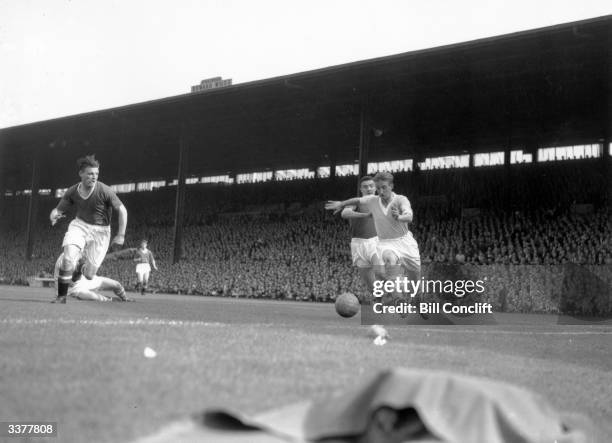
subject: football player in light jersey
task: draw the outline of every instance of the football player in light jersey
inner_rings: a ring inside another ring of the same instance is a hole
[[[377,255],[377,244],[378,240],[373,219],[369,210],[360,204],[345,207],[342,211],[341,216],[349,221],[351,236],[351,249],[352,263],[358,270],[360,276],[369,292],[367,301],[372,294],[375,278],[375,267],[380,266],[380,261]],[[376,191],[376,186],[371,176],[363,176],[359,181],[359,187],[362,196],[374,195]]]
[[[117,298],[122,301],[135,301],[127,297],[124,289],[120,282],[109,278],[96,275],[91,279],[82,278],[76,281],[71,283],[67,291],[67,295],[80,300],[97,301],[111,301],[114,297],[101,294],[95,291],[112,291]],[[54,274],[56,278],[60,275],[60,270],[64,257],[63,252],[58,258],[55,265]]]

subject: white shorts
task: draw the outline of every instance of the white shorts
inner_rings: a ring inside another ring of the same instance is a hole
[[[142,278],[146,275],[148,276],[151,270],[150,264],[146,263],[138,263],[136,266],[136,272],[139,277]]]
[[[377,257],[377,248],[378,238],[374,237],[369,239],[353,238],[351,240],[351,253],[353,265],[358,266],[358,260],[363,266],[363,262],[370,265],[375,265],[379,263]]]
[[[419,271],[421,266],[420,256],[418,244],[410,232],[403,237],[392,239],[379,239],[377,246],[377,250],[378,256],[382,259],[384,251],[392,251],[400,260],[400,264],[408,270]]]
[[[80,219],[76,218],[70,223],[63,240],[62,247],[69,245],[75,245],[80,248],[87,262],[97,267],[100,267],[106,255],[109,246],[111,231],[110,226],[102,226],[89,224]]]
[[[82,291],[94,291],[100,289],[102,285],[102,280],[99,276],[95,276],[90,280],[84,277],[82,277],[76,282],[68,289],[68,295],[73,295],[78,293]]]

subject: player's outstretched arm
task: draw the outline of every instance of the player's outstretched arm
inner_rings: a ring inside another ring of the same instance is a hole
[[[361,199],[357,197],[358,198],[353,198],[348,200],[342,201],[328,201],[325,205],[325,209],[334,211],[334,215],[341,211],[344,207],[349,206],[355,206],[360,203]]]
[[[50,216],[50,221],[52,226],[54,226],[57,222],[60,219],[66,216],[65,215],[65,214],[57,209],[58,208],[55,208],[51,211]]]
[[[342,210],[341,215],[342,219],[358,219],[371,217],[371,213],[369,212],[361,212],[355,211],[355,207],[347,207]]]
[[[106,259],[114,260],[119,259],[133,258],[134,255],[136,251],[136,248],[128,248],[126,249],[114,252],[108,253],[105,258]]]
[[[123,245],[125,241],[125,233],[127,225],[127,219],[128,217],[127,210],[124,205],[120,205],[118,209],[118,229],[117,233],[111,242],[112,244]]]

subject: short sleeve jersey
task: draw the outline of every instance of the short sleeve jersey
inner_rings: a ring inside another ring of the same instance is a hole
[[[404,195],[393,194],[392,198],[388,205],[384,207],[379,196],[368,196],[360,198],[360,203],[365,208],[371,212],[377,234],[380,239],[393,239],[402,237],[409,233],[408,223],[397,220],[392,216],[391,207],[394,206],[399,208],[401,214],[412,213],[411,205],[408,199]]]
[[[149,264],[153,264],[153,256],[150,250],[144,250],[144,251],[139,248],[136,250],[136,254],[135,261],[138,263]]]
[[[110,187],[101,182],[96,182],[93,188],[88,196],[84,198],[79,194],[80,183],[69,188],[65,193],[57,206],[58,211],[65,212],[72,207],[76,207],[76,217],[92,225],[109,226],[112,218],[112,208],[117,209],[122,205],[121,201]]]

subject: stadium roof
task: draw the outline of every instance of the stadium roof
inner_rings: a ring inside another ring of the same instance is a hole
[[[612,15],[598,18],[363,61],[195,93],[7,128],[0,131],[1,188],[10,189],[29,188],[31,159],[38,148],[42,159],[40,186],[44,188],[64,187],[76,180],[74,159],[93,151],[102,162],[101,179],[109,184],[176,177],[179,143],[182,133],[190,148],[187,174],[208,175],[318,166],[355,162],[358,156],[361,105],[366,102],[373,127],[382,130],[382,135],[371,139],[370,160],[411,158],[446,153],[502,150],[507,146],[523,148],[610,139]]]

